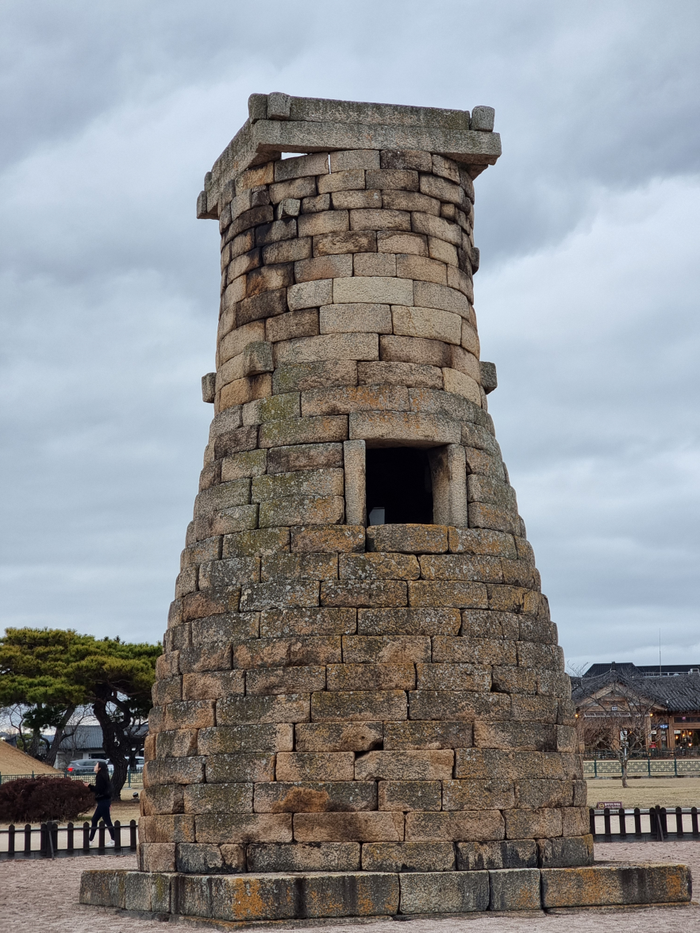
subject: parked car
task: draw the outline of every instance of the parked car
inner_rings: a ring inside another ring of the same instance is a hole
[[[93,774],[95,766],[99,761],[103,761],[107,765],[109,773],[113,773],[113,765],[103,759],[98,759],[84,758],[75,760],[69,762],[65,769],[69,776],[89,776]]]

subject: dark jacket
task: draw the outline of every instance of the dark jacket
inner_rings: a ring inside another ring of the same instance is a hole
[[[112,795],[111,781],[109,776],[109,772],[105,769],[99,769],[96,775],[95,785],[88,785],[95,796],[96,801],[105,800],[110,800]]]

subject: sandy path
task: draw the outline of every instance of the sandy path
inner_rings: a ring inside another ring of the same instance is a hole
[[[78,905],[80,873],[87,868],[134,868],[136,862],[131,856],[115,857],[104,856],[44,861],[0,862],[0,926],[4,933],[99,933],[156,933],[164,927],[157,921],[138,919],[116,911]],[[700,907],[693,905],[687,908],[666,908],[605,912],[584,912],[562,915],[516,916],[479,916],[472,919],[412,920],[409,933],[558,933],[700,933]],[[683,862],[691,867],[696,878],[700,879],[700,843],[640,843],[597,845],[596,854],[599,859],[620,859]],[[362,926],[341,923],[318,926],[274,926],[275,933],[299,933],[304,930],[356,933]],[[368,925],[373,933],[397,933],[396,921],[382,921]],[[212,926],[181,924],[189,929],[212,930]]]

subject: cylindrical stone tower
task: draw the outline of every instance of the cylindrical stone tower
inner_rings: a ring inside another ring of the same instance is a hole
[[[449,872],[586,865],[592,861],[586,795],[563,656],[486,406],[486,394],[495,387],[495,367],[480,361],[472,282],[479,261],[473,238],[473,179],[501,154],[490,107],[469,112],[295,98],[273,93],[250,97],[250,119],[215,164],[198,202],[199,217],[219,218],[222,278],[216,368],[202,383],[215,414],[158,672],[147,747],[140,852],[142,870],[185,873],[350,872]]]

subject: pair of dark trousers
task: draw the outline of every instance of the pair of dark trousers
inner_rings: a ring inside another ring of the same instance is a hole
[[[113,840],[114,836],[113,825],[110,813],[110,809],[111,799],[105,799],[97,801],[95,813],[93,814],[90,835],[90,841],[94,838],[100,820],[103,820],[106,825]]]

